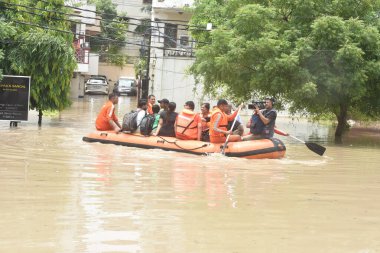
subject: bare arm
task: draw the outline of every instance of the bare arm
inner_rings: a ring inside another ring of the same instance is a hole
[[[221,114],[219,112],[218,114],[213,126],[212,126],[214,131],[219,132],[224,134],[228,134],[230,133],[229,131],[225,131],[221,129],[218,128],[219,122],[221,118]]]
[[[159,121],[156,131],[154,134],[154,136],[157,136],[163,124],[163,119],[161,118],[160,117]]]
[[[270,119],[266,118],[262,113],[258,107],[256,106],[255,110],[258,115],[263,123],[266,125],[270,123]]]
[[[111,119],[108,121],[111,126],[112,126],[113,130],[117,132],[121,130],[121,127],[118,121],[115,122],[115,121]]]
[[[202,124],[200,123],[198,123],[198,133],[197,140],[201,140],[202,130]]]

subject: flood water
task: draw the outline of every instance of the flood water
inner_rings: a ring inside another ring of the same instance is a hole
[[[107,99],[103,96],[91,96],[74,102],[72,107],[55,116],[44,117],[42,127],[38,128],[36,113],[31,113],[29,122],[23,122],[16,128],[9,128],[9,122],[0,122],[0,227],[0,252],[90,252],[187,253],[316,252],[372,253],[380,251],[380,168],[379,163],[380,145],[372,137],[365,141],[361,138],[350,139],[343,145],[336,145],[331,141],[333,133],[331,128],[302,121],[293,121],[279,118],[277,126],[303,139],[308,139],[327,147],[325,155],[321,157],[309,150],[305,145],[285,137],[281,138],[287,146],[286,158],[278,160],[250,160],[213,155],[205,157],[159,150],[149,150],[106,144],[83,142],[81,137],[94,130],[94,121],[101,106]],[[120,117],[137,103],[134,98],[121,97],[117,112]]]

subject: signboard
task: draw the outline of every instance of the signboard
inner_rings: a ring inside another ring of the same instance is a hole
[[[0,82],[0,120],[15,121],[27,121],[28,119],[29,106],[30,90],[30,76],[19,76],[3,75],[3,78]]]

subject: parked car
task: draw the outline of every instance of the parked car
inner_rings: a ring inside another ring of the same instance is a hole
[[[114,92],[116,92],[120,94],[133,95],[133,96],[137,95],[137,85],[136,81],[134,77],[120,77],[118,81],[115,83]]]
[[[108,94],[109,92],[109,84],[107,80],[106,76],[96,75],[92,75],[85,83],[85,94]]]

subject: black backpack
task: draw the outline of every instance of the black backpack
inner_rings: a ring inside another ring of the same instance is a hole
[[[142,135],[149,136],[151,133],[153,129],[153,125],[155,121],[155,117],[152,115],[147,114],[142,120],[140,124],[140,132]]]
[[[124,115],[123,120],[122,127],[122,131],[128,131],[132,132],[136,130],[138,128],[137,123],[137,116],[139,112],[140,111],[131,111],[131,112]]]

